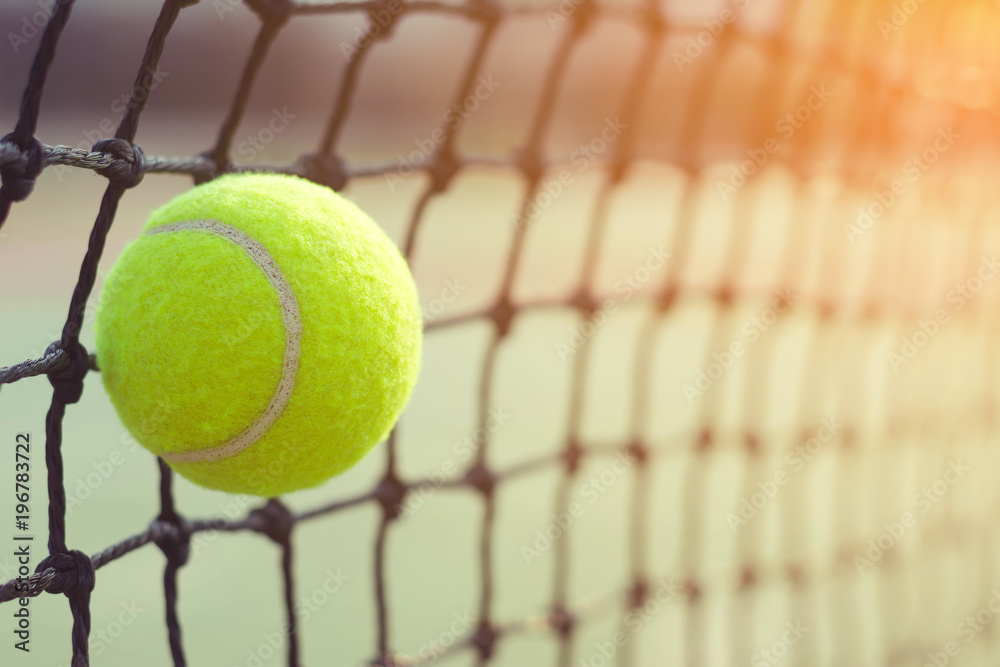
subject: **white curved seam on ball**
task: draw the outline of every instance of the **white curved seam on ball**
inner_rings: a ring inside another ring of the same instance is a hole
[[[217,461],[232,457],[250,447],[262,437],[282,414],[290,399],[294,387],[300,357],[302,325],[298,303],[293,290],[274,259],[264,246],[237,228],[217,220],[194,220],[164,225],[148,231],[147,235],[180,231],[194,231],[217,235],[239,246],[264,274],[278,295],[286,337],[286,345],[281,379],[267,407],[248,428],[235,438],[221,445],[206,449],[159,454],[167,462],[194,462]]]

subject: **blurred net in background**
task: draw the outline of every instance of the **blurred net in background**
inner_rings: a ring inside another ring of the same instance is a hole
[[[197,91],[219,101],[223,87],[205,80],[188,89],[174,82],[221,66],[231,55],[203,62],[196,40],[171,41],[173,22],[199,10],[186,36],[230,29],[241,4],[165,2],[110,139],[86,148],[36,132],[46,71],[78,53],[55,50],[73,2],[55,3],[43,31],[14,44],[38,51],[15,130],[0,143],[1,210],[27,197],[42,166],[93,169],[109,180],[61,339],[42,359],[0,370],[3,383],[46,372],[56,388],[46,430],[50,555],[32,580],[31,594],[66,593],[72,608],[75,664],[86,665],[94,571],[152,542],[167,556],[164,591],[168,643],[147,650],[151,664],[186,664],[177,577],[199,535],[256,530],[281,549],[285,622],[273,649],[294,666],[311,643],[337,664],[351,637],[303,625],[295,587],[296,559],[319,547],[305,540],[291,548],[302,523],[370,504],[377,512],[366,625],[376,628],[367,659],[383,665],[438,661],[524,664],[855,665],[996,664],[997,547],[996,298],[997,205],[991,180],[995,168],[999,8],[992,2],[673,2],[604,5],[587,0],[532,7],[488,3],[247,1],[259,24],[244,67],[228,73],[232,93],[205,153],[163,158],[181,138],[150,132],[156,153],[137,138],[143,112],[163,98],[172,114]],[[66,541],[62,450],[75,436],[61,427],[65,407],[76,402],[90,363],[79,342],[106,237],[124,192],[162,173],[187,174],[199,182],[238,168],[295,173],[370,200],[376,220],[384,206],[424,293],[428,332],[425,386],[388,442],[372,487],[311,510],[274,500],[244,516],[192,521],[177,512],[169,470],[161,468],[160,513],[149,529],[87,559]],[[448,591],[450,571],[427,566],[460,550],[428,506],[447,493],[474,507],[473,605],[434,617],[443,634],[401,651],[397,639]],[[268,74],[269,55],[285,31],[350,15],[365,19],[326,53],[345,65],[325,84],[326,59],[302,58]],[[409,50],[440,50],[453,75],[404,76]],[[270,145],[306,143],[293,134],[315,121],[308,148],[283,163],[258,159]],[[329,101],[326,111],[284,134],[300,88],[310,109]],[[455,439],[456,397],[466,393],[472,417],[465,436]],[[435,398],[449,364],[470,372]],[[401,604],[410,614],[392,616],[392,589],[417,591]],[[405,34],[406,25],[440,15],[449,23]],[[446,537],[420,552],[411,546],[419,531]],[[514,596],[518,580],[529,580],[532,614]],[[199,596],[227,597],[221,588],[186,592],[192,614]],[[187,117],[172,132],[202,132],[208,125]],[[448,281],[451,272],[488,276],[468,286]],[[413,559],[386,576],[392,549]],[[83,90],[108,75],[62,78]],[[51,180],[34,197],[61,197]],[[360,539],[340,532],[332,544]],[[16,203],[6,228],[18,225]]]

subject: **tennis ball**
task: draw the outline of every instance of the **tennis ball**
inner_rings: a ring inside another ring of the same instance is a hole
[[[297,177],[268,174],[226,175],[192,189],[155,211],[138,239],[127,246],[106,279],[96,316],[97,356],[105,387],[124,425],[139,442],[189,480],[211,489],[270,497],[319,484],[352,466],[391,430],[415,385],[420,363],[422,317],[412,276],[394,243],[360,209],[331,190]]]

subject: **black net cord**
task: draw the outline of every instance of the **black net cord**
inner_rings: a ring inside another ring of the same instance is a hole
[[[88,556],[76,551],[69,552],[65,539],[65,522],[66,498],[63,486],[63,465],[61,453],[62,423],[67,402],[75,402],[79,397],[67,396],[63,389],[53,383],[55,387],[53,399],[46,420],[46,465],[48,473],[49,515],[49,556],[40,562],[36,571],[41,572],[52,566],[70,569],[71,577],[62,591],[68,596],[73,623],[71,635],[72,665],[76,667],[85,667],[89,664],[88,645],[91,620],[89,605],[90,595],[95,583],[94,569]],[[82,378],[77,384],[82,393]]]
[[[281,560],[281,569],[283,578],[284,598],[288,630],[288,650],[287,655],[288,667],[300,667],[299,648],[299,640],[297,628],[297,617],[295,612],[294,591],[294,559],[292,543],[290,539],[281,544],[282,555]]]
[[[396,659],[390,650],[390,639],[385,571],[385,553],[389,523],[395,518],[406,491],[396,476],[396,431],[394,428],[386,444],[388,452],[386,472],[380,486],[383,511],[375,543],[375,581],[376,615],[378,630],[376,664],[388,666],[395,664]],[[432,197],[445,190],[458,167],[450,153],[456,127],[449,125],[445,129],[445,138],[430,160],[431,182],[420,198],[409,222],[403,247],[403,254],[411,263],[415,241],[426,205]],[[480,540],[481,567],[483,582],[481,594],[479,628],[476,636],[480,662],[486,661],[492,653],[495,636],[489,616],[492,596],[490,538],[493,512],[491,488],[483,493],[487,504],[484,512],[484,528]],[[364,55],[377,40],[373,39],[365,43],[351,58],[323,139],[320,145],[320,154],[329,155],[334,148],[341,128],[346,119]],[[456,94],[456,101],[460,102],[466,98],[474,85],[495,29],[495,16],[491,11],[482,20],[484,24],[471,59]],[[485,450],[480,448],[477,464],[467,477],[470,483],[482,491],[483,478],[476,479],[475,470],[486,470],[483,457]],[[486,420],[487,410],[480,406],[480,420]]]
[[[635,462],[635,478],[632,490],[628,531],[631,586],[624,604],[631,611],[638,611],[645,603],[650,590],[647,541],[646,537],[649,529],[650,483],[649,447],[642,436],[646,432],[652,382],[651,364],[654,327],[642,327],[633,359],[633,396],[630,423],[631,442],[629,448],[630,455]],[[613,169],[601,195],[597,229],[592,234],[583,281],[596,274],[598,247],[603,239],[607,224],[607,210],[612,190],[624,176],[625,167],[631,163],[637,135],[634,129],[653,75],[655,56],[661,42],[663,31],[663,23],[653,22],[646,36],[646,42],[626,91],[621,114],[627,127],[621,138]],[[621,661],[623,665],[636,665],[635,648],[630,642],[624,646]],[[657,8],[652,0],[648,4],[649,13],[654,16]],[[626,632],[626,616],[622,616],[619,629]],[[664,304],[663,288],[657,298],[658,304]]]
[[[527,220],[529,209],[539,189],[543,174],[541,154],[547,130],[551,121],[563,76],[574,48],[588,26],[592,6],[589,0],[577,9],[572,18],[572,27],[564,35],[546,72],[541,98],[535,111],[526,145],[521,156],[521,169],[527,185],[519,210],[519,220]],[[479,402],[479,420],[482,426],[487,423],[498,349],[509,332],[513,313],[511,293],[528,226],[520,224],[515,227],[511,250],[508,256],[494,313],[494,334],[484,359]],[[571,661],[574,621],[566,606],[566,585],[569,567],[566,540],[555,543],[555,565],[554,592],[551,611],[554,629],[559,639],[558,665],[567,667]],[[485,496],[486,506],[482,530],[481,567],[484,607],[490,605],[494,574],[491,555],[494,533],[495,495],[491,492]],[[568,502],[569,488],[573,478],[571,464],[558,483],[556,504],[557,512]],[[487,436],[477,453],[478,464],[486,470],[486,456],[489,440]]]
[[[74,667],[85,667],[89,664],[88,647],[90,624],[89,600],[95,577],[92,560],[80,552],[68,550],[65,535],[66,496],[63,483],[62,440],[62,423],[67,405],[78,402],[83,390],[83,380],[90,367],[89,357],[79,342],[86,302],[95,283],[97,266],[119,201],[126,188],[141,181],[141,152],[134,151],[136,177],[123,184],[112,181],[105,193],[71,302],[59,347],[70,357],[68,367],[48,374],[53,390],[53,397],[46,421],[46,465],[48,473],[49,517],[49,557],[40,562],[36,571],[43,572],[53,566],[57,569],[73,566],[76,576],[62,591],[68,596],[73,619],[72,642],[72,663]],[[19,146],[24,147],[36,124],[45,76],[54,56],[56,42],[68,18],[72,2],[59,4],[46,30],[42,45],[34,61],[15,136]],[[163,43],[179,11],[181,3],[167,0],[149,42],[143,66],[156,65]],[[145,96],[138,102],[134,92],[116,136],[130,144],[134,137]],[[11,197],[0,195],[0,219],[5,217]],[[9,182],[10,173],[3,173],[5,190]],[[140,69],[139,81],[146,69]]]
[[[593,287],[601,247],[605,237],[611,199],[631,160],[638,114],[653,72],[663,27],[660,21],[650,21],[646,27],[645,44],[625,90],[619,115],[625,128],[616,145],[607,176],[600,190],[588,228],[584,257],[580,267],[576,305],[582,317],[590,318],[598,307]],[[644,537],[647,529],[648,473],[646,450],[641,440],[650,384],[648,370],[650,356],[640,357],[637,350],[631,431],[633,439],[628,451],[636,463],[626,549],[629,555],[631,587],[626,593],[625,607],[637,610],[646,600],[645,544]],[[556,512],[568,510],[570,484],[576,477],[584,451],[580,444],[580,432],[588,369],[593,347],[588,337],[573,358],[569,414],[564,452],[566,472],[558,489]],[[568,610],[567,592],[570,573],[570,552],[565,539],[556,544],[557,570],[554,597],[557,614],[565,619],[561,634],[559,663],[567,667],[573,663],[572,630],[576,625]],[[618,664],[624,667],[635,663],[632,644],[625,644],[618,657]],[[655,3],[649,2],[647,9],[651,16],[657,16]],[[621,621],[621,630],[625,629],[624,614]]]
[[[44,157],[40,142],[34,137],[47,75],[54,58],[60,35],[67,23],[75,0],[66,0],[58,3],[44,31],[38,51],[33,61],[27,86],[23,95],[18,120],[13,132],[0,140],[0,144],[9,143],[16,147],[21,154],[21,159],[5,165],[0,164],[0,174],[2,181],[0,188],[0,228],[2,228],[13,202],[25,200],[33,190],[35,179],[44,167]]]
[[[443,140],[429,159],[430,182],[415,206],[411,218],[408,223],[402,250],[408,262],[412,262],[417,234],[427,205],[433,197],[445,191],[459,167],[453,152],[454,139],[458,130],[458,125],[448,123],[445,128]],[[484,60],[495,33],[497,23],[494,16],[489,15],[485,20],[468,66],[453,101],[454,105],[460,105],[471,93],[475,85]],[[334,116],[330,123],[343,123]]]
[[[336,97],[336,101],[319,144],[319,153],[328,156],[333,155],[342,129],[346,122],[357,83],[360,70],[367,54],[371,51],[378,38],[368,40],[353,54],[349,61]]]
[[[185,667],[187,664],[183,648],[182,635],[177,609],[178,595],[177,577],[180,564],[170,559],[166,564],[164,572],[165,615],[169,647],[173,662],[176,667]]]
[[[377,651],[378,657],[374,664],[386,667],[392,667],[394,661],[389,652],[389,629],[385,569],[385,549],[389,523],[390,519],[383,515],[379,525],[374,547],[375,565],[375,587],[378,631],[377,636]]]
[[[477,450],[474,464],[468,474],[467,479],[482,496],[483,504],[483,517],[479,543],[480,575],[481,582],[479,611],[480,625],[484,638],[490,640],[477,647],[479,651],[478,664],[482,665],[489,661],[493,654],[496,637],[493,633],[493,615],[494,573],[493,545],[496,511],[495,477],[488,467],[487,452],[490,438],[488,429],[484,428],[487,424],[492,376],[490,372],[484,372],[480,381],[478,403],[481,432],[486,434]],[[485,354],[484,365],[488,368],[492,368],[499,348],[499,337],[494,336]]]
[[[375,595],[377,635],[376,640],[376,657],[370,664],[383,667],[392,667],[396,661],[390,650],[389,614],[385,571],[386,567],[386,547],[389,524],[399,515],[407,489],[397,475],[397,430],[394,426],[386,443],[387,455],[385,473],[375,492],[375,496],[382,509],[374,546],[374,591]]]
[[[283,584],[283,604],[285,611],[287,632],[284,633],[288,640],[287,654],[289,667],[300,667],[300,641],[295,610],[294,594],[295,590],[294,565],[293,534],[297,519],[280,499],[272,498],[262,507],[251,512],[247,523],[251,529],[270,538],[280,550],[281,558],[281,569]]]
[[[99,262],[104,249],[107,235],[114,220],[118,205],[126,189],[137,185],[142,179],[145,167],[143,153],[133,144],[139,120],[149,96],[143,81],[148,71],[155,71],[163,51],[167,36],[183,6],[190,4],[189,0],[166,0],[157,18],[136,77],[132,92],[114,139],[97,142],[105,149],[131,162],[132,169],[127,173],[108,176],[110,181],[104,195],[90,239],[88,250],[82,265],[79,278],[71,300],[68,319],[63,331],[62,342],[64,349],[78,344],[79,336],[82,329],[86,303],[94,287]]]
[[[172,492],[173,472],[162,459],[157,459],[160,475],[160,495],[161,511],[158,518],[160,522],[173,526],[176,530],[163,536],[157,543],[166,558],[164,574],[165,618],[168,634],[168,642],[175,667],[186,667],[186,661],[183,649],[181,629],[178,612],[178,571],[186,563],[189,553],[189,541],[181,518],[176,511]]]
[[[229,153],[234,135],[244,114],[256,76],[266,57],[268,51],[285,21],[271,20],[264,20],[252,48],[251,53],[245,65],[229,112],[221,128],[215,145],[208,154],[209,159],[214,163],[216,173],[225,171],[229,164]]]

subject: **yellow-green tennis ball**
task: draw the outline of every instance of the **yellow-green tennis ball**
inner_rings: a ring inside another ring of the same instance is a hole
[[[175,471],[204,487],[268,497],[317,485],[352,466],[389,432],[406,404],[419,371],[422,321],[415,285],[404,258],[383,231],[356,206],[329,189],[290,175],[227,175],[187,191],[153,213],[141,236],[127,247],[106,279],[96,318],[98,358],[105,387],[123,423],[138,442],[165,460]]]

